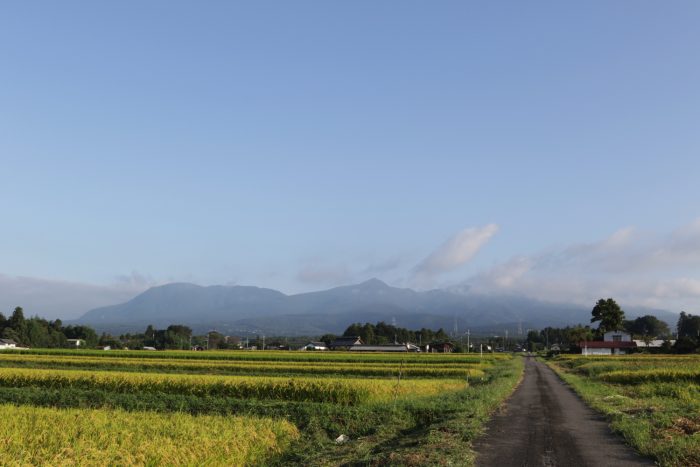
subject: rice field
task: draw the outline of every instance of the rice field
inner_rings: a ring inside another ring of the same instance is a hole
[[[127,412],[119,410],[63,410],[25,406],[21,407],[3,404],[0,411],[3,422],[0,426],[0,448],[6,461],[11,458],[13,464],[20,465],[70,466],[79,465],[93,466],[130,465],[245,465],[262,464],[272,455],[279,453],[300,436],[297,428],[290,422],[253,417],[232,417],[196,416],[180,413],[159,414],[146,412]]]
[[[86,356],[0,353],[0,367],[20,368],[61,369],[150,372],[161,373],[212,374],[296,375],[331,376],[393,377],[402,372],[403,376],[421,378],[457,378],[482,377],[485,363],[475,362],[471,363],[461,360],[454,360],[449,363],[441,363],[437,362],[427,365],[421,361],[388,362],[372,361],[337,362],[333,361],[300,361],[268,360],[262,366],[258,360],[197,360],[170,358],[104,358],[100,356]]]
[[[609,416],[614,429],[620,433],[643,454],[653,457],[662,466],[700,466],[700,355],[652,355],[634,354],[622,356],[561,356],[548,363],[593,407]]]
[[[0,427],[0,448],[20,465],[337,465],[369,455],[362,449],[372,447],[375,459],[386,455],[376,447],[412,428],[429,427],[439,423],[467,423],[472,435],[490,412],[515,387],[520,363],[508,356],[485,356],[446,354],[351,354],[347,352],[215,352],[170,352],[47,350],[0,351],[0,413],[10,422]],[[333,440],[342,433],[357,441],[346,446],[338,445]],[[454,444],[464,452],[469,443]],[[435,453],[424,451],[425,460]]]

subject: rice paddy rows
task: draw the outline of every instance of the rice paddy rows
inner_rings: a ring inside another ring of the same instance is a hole
[[[439,423],[454,426],[467,422],[470,435],[515,384],[520,366],[507,356],[378,354],[299,352],[175,352],[39,350],[0,353],[0,414],[14,420],[0,429],[0,448],[20,464],[67,465],[325,465],[324,456],[340,449],[332,440],[343,432],[354,438],[365,436],[373,447],[405,432]],[[456,460],[469,446],[461,442],[454,445]],[[347,460],[355,458],[352,449],[343,454]],[[420,448],[421,455],[431,456],[433,451]],[[450,441],[438,436],[440,445]]]
[[[53,349],[0,350],[0,354],[80,356],[93,356],[103,358],[126,358],[143,359],[162,358],[186,360],[249,361],[330,362],[392,363],[419,364],[430,366],[441,363],[449,364],[478,363],[486,359],[490,361],[508,361],[509,357],[502,354],[484,354],[483,358],[478,353],[465,354],[379,353],[374,354],[347,352],[258,351],[207,351],[203,352],[183,351],[139,351],[117,350],[105,351],[95,350]]]
[[[392,377],[401,372],[404,377],[431,378],[472,378],[484,376],[483,369],[489,367],[487,363],[465,363],[457,361],[450,363],[438,363],[429,366],[412,362],[379,363],[375,362],[323,362],[267,361],[263,364],[259,361],[182,360],[165,358],[140,359],[122,358],[105,358],[90,356],[18,355],[5,353],[0,355],[0,367],[75,369],[109,371],[128,371],[172,373],[219,374],[262,374],[308,375],[333,377],[339,376]]]
[[[41,387],[51,389],[73,388],[85,390],[101,390],[120,393],[127,392],[185,394],[201,397],[223,397],[325,402],[348,405],[389,399],[395,396],[425,396],[448,390],[463,389],[466,385],[465,380],[414,380],[408,384],[398,385],[392,380],[350,378],[346,379],[331,379],[276,377],[197,375],[178,375],[114,372],[28,369],[5,369],[0,369],[0,387]]]

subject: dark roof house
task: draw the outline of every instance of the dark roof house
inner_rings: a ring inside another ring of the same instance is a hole
[[[334,350],[343,349],[348,349],[353,346],[358,345],[363,345],[363,342],[359,336],[344,336],[335,339],[330,345],[330,348]]]
[[[444,341],[446,342],[433,342],[425,346],[425,351],[433,353],[450,353],[454,351],[454,345],[450,342]]]

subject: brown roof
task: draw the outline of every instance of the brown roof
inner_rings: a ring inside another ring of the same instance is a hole
[[[637,346],[635,342],[615,341],[590,341],[586,342],[580,342],[578,347],[583,348],[585,347],[590,348],[636,348]]]

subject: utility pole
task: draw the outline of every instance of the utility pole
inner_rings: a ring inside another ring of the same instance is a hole
[[[467,337],[467,353],[471,352],[470,351],[470,331],[468,328],[466,333]]]
[[[262,345],[262,349],[264,352],[265,348],[265,335],[263,335]]]

